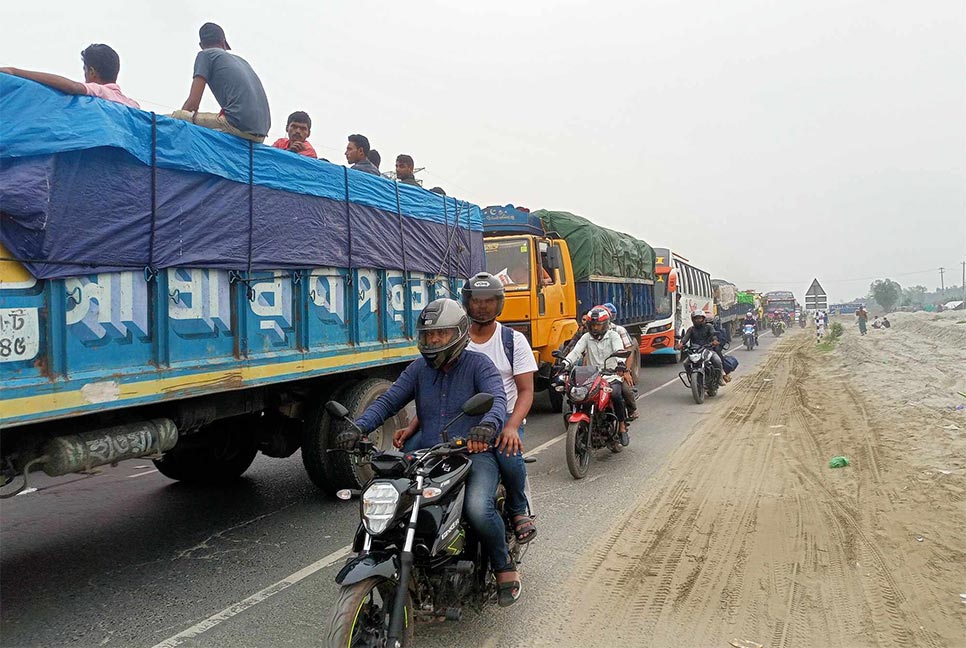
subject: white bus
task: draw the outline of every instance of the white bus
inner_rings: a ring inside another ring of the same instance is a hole
[[[709,273],[695,266],[687,259],[666,248],[655,248],[655,307],[656,319],[648,324],[641,339],[641,355],[665,356],[675,362],[681,360],[682,355],[674,349],[675,341],[681,338],[689,325],[691,313],[702,309],[710,318],[713,307],[713,290]]]

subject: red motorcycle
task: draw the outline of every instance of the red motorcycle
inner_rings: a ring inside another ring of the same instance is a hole
[[[596,367],[578,365],[560,373],[554,388],[566,395],[571,411],[565,418],[567,423],[566,456],[569,471],[576,480],[586,477],[592,453],[607,446],[614,454],[624,450],[619,438],[618,423],[611,401],[612,386],[606,378],[618,374],[619,370],[601,370]],[[627,358],[631,352],[624,350],[613,353],[610,357]]]

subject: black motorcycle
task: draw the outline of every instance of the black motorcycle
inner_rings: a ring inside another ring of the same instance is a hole
[[[462,438],[450,442],[446,430],[464,415],[479,416],[492,407],[493,395],[478,393],[463,404],[462,413],[447,424],[442,431],[444,442],[428,449],[402,453],[396,451],[376,452],[372,443],[363,435],[352,455],[354,461],[369,462],[375,476],[361,493],[361,523],[354,537],[353,550],[358,554],[349,560],[335,578],[342,591],[324,632],[326,648],[377,647],[407,648],[414,645],[414,623],[460,619],[464,608],[480,609],[497,598],[496,580],[483,547],[462,514],[467,480],[472,460]],[[504,517],[511,559],[519,565],[527,545],[517,544],[511,522],[503,509],[504,493],[502,484],[494,495],[499,513]],[[329,415],[355,428],[344,406],[330,401],[325,407]],[[346,500],[360,492],[345,489],[336,494]]]
[[[712,397],[716,395],[720,385],[720,374],[711,359],[715,352],[710,345],[690,345],[686,350],[686,358],[684,364],[684,371],[679,373],[679,378],[685,386],[691,389],[694,400],[698,404],[703,404],[706,395]]]

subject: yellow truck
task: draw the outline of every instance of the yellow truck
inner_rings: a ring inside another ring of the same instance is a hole
[[[565,212],[531,211],[508,205],[487,207],[483,211],[484,244],[487,270],[501,280],[506,288],[506,302],[500,322],[525,334],[532,347],[537,361],[536,391],[549,387],[554,362],[553,351],[563,348],[573,339],[579,328],[579,317],[596,305],[611,302],[618,310],[617,322],[626,328],[636,343],[636,351],[628,360],[628,366],[636,381],[640,363],[639,343],[641,332],[654,317],[654,255],[651,246],[628,235],[600,227],[583,218]],[[549,389],[551,407],[558,412],[562,406],[562,395]]]

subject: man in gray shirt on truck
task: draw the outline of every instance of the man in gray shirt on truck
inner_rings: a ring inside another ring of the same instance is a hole
[[[264,141],[270,128],[270,110],[266,95],[260,80],[247,61],[231,52],[223,29],[215,23],[204,23],[199,32],[201,52],[195,57],[194,76],[189,96],[182,109],[173,113],[172,117],[260,143]],[[210,87],[222,110],[218,113],[197,112],[206,86]]]

